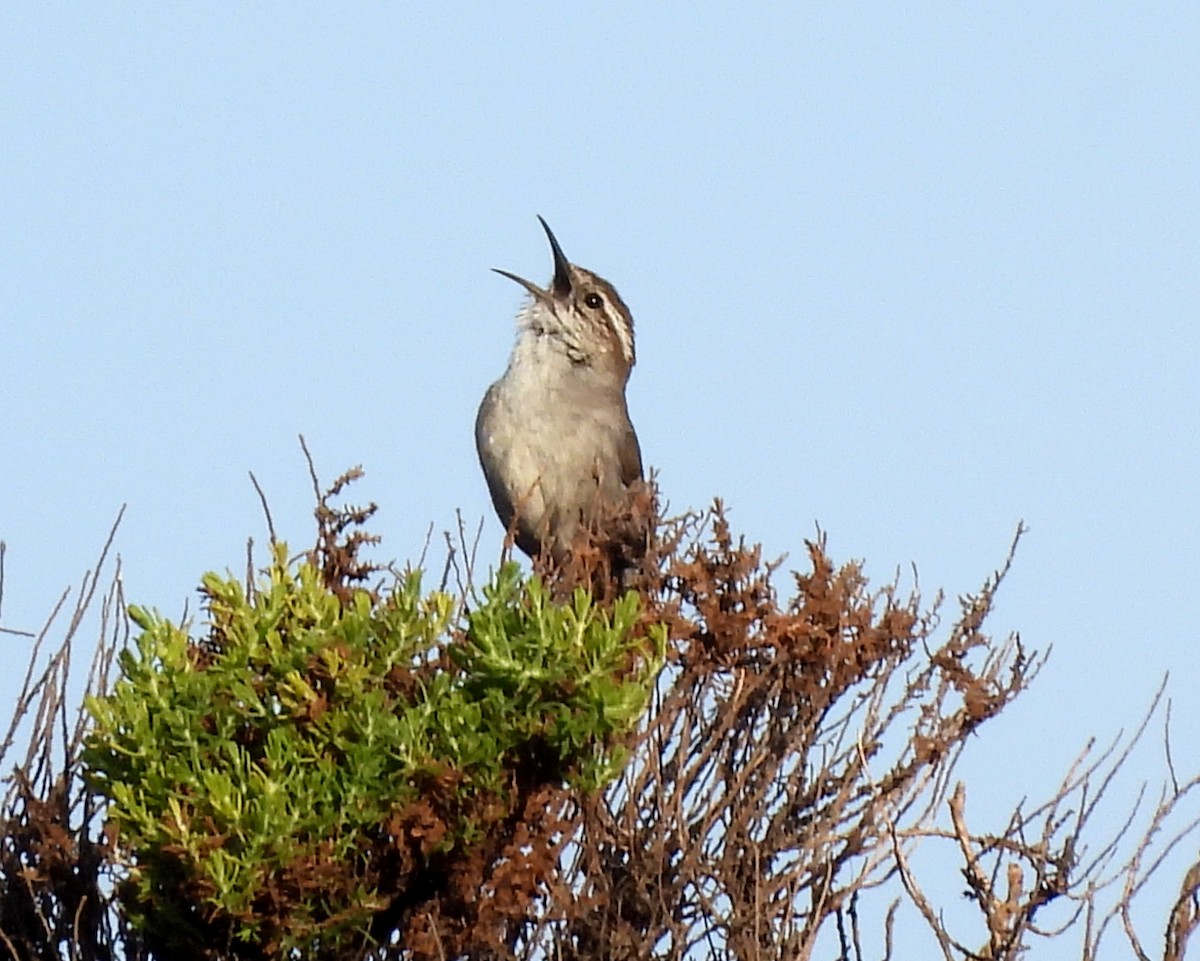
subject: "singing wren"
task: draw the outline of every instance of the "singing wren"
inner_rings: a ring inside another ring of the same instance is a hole
[[[530,296],[517,314],[517,335],[505,374],[488,388],[478,411],[475,427],[476,447],[493,503],[502,523],[514,533],[517,546],[532,557],[546,550],[556,558],[564,556],[583,527],[590,524],[603,504],[616,502],[643,474],[639,443],[628,412],[625,390],[635,359],[633,320],[630,311],[609,282],[569,261],[547,223],[539,216],[553,255],[554,275],[546,289],[504,269],[495,271],[523,286]]]

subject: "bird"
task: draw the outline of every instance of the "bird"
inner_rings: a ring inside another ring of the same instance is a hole
[[[504,374],[486,390],[474,423],[477,452],[495,510],[520,549],[533,559],[544,552],[560,561],[568,555],[577,537],[644,477],[640,445],[627,408],[626,388],[635,360],[634,327],[631,312],[610,282],[568,260],[545,218],[537,216],[552,248],[554,274],[545,289],[510,271],[493,268],[495,272],[521,285],[530,295],[517,313],[515,342]]]

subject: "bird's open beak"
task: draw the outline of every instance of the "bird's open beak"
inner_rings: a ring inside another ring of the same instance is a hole
[[[544,219],[539,214],[538,218],[547,236],[551,246],[554,260],[555,272],[550,291],[561,300],[570,294],[572,286],[568,261],[551,229]]]
[[[538,218],[550,242],[554,261],[555,272],[549,288],[543,289],[516,274],[497,268],[492,268],[495,272],[516,282],[526,288],[535,298],[543,300],[564,299],[571,293],[572,286],[568,261],[551,229],[544,219],[539,214]]]

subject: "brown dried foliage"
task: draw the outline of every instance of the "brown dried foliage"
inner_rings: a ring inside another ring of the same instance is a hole
[[[507,956],[509,934],[523,925],[561,853],[562,840],[572,826],[561,817],[567,792],[560,785],[532,781],[514,785],[510,797],[485,800],[471,810],[487,827],[483,840],[473,848],[445,855],[435,852],[436,842],[445,834],[457,803],[451,795],[414,802],[388,822],[385,848],[395,855],[384,859],[373,889],[391,896],[377,914],[370,934],[376,943],[403,945],[402,951],[376,950],[373,955],[423,959]]]
[[[632,763],[612,792],[579,801],[580,832],[549,901],[561,910],[541,923],[561,958],[635,958],[654,945],[656,957],[809,957],[826,922],[841,915],[858,892],[884,883],[896,870],[887,823],[927,816],[944,792],[945,776],[972,731],[1005,708],[1037,670],[1014,640],[997,650],[980,630],[1001,575],[965,606],[964,615],[942,643],[929,646],[936,615],[921,610],[916,595],[900,598],[894,585],[872,592],[858,565],[834,566],[819,541],[807,545],[811,572],[794,575],[795,597],[782,603],[772,583],[776,566],[763,563],[759,549],[734,540],[720,503],[707,516],[688,516],[664,528],[657,553],[642,572],[650,580],[644,617],[671,625],[672,659]]]
[[[310,562],[321,572],[325,586],[344,604],[349,602],[355,590],[365,589],[367,581],[382,570],[380,566],[361,558],[361,549],[379,544],[380,538],[369,533],[365,526],[378,509],[374,502],[361,506],[332,504],[350,484],[364,476],[361,466],[351,468],[338,477],[328,489],[323,489],[305,440],[302,435],[299,440],[307,462],[316,502],[314,513],[317,524],[317,543],[309,554]],[[378,593],[371,591],[373,600],[378,601]],[[263,501],[269,523],[270,516]]]
[[[1020,958],[1039,940],[1061,939],[1080,921],[1080,958],[1096,958],[1109,927],[1118,922],[1139,959],[1147,959],[1129,912],[1134,899],[1197,822],[1178,827],[1151,859],[1155,839],[1199,782],[1165,787],[1147,825],[1123,860],[1118,851],[1136,815],[1089,857],[1086,830],[1152,715],[1121,749],[1116,743],[1095,759],[1086,751],[1048,800],[1029,811],[1019,807],[999,832],[980,833],[967,827],[964,784],[952,782],[953,769],[972,735],[1022,693],[1043,664],[1012,637],[996,642],[984,627],[1023,530],[1019,530],[1004,565],[973,595],[962,598],[960,614],[939,642],[939,599],[925,611],[915,593],[901,598],[894,584],[872,591],[858,564],[834,566],[821,540],[807,544],[810,572],[794,575],[795,595],[784,603],[773,588],[777,567],[732,534],[719,502],[704,516],[688,515],[661,527],[635,575],[647,603],[645,618],[671,624],[672,662],[625,774],[604,797],[571,799],[577,832],[547,890],[539,917],[518,941],[520,958],[808,958],[822,945],[844,959],[867,957],[861,913],[871,894],[890,892],[870,944],[890,959],[901,890],[946,959]],[[924,892],[909,859],[921,842],[952,845],[978,923],[959,939]],[[1166,926],[1167,960],[1181,959],[1189,937],[1199,924],[1200,868],[1187,871]],[[613,585],[604,546],[584,544],[557,570],[543,557],[538,563],[565,584]],[[631,506],[635,516],[656,510],[651,488]],[[1040,923],[1052,903],[1066,906],[1052,925]]]

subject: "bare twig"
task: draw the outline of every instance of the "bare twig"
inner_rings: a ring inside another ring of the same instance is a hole
[[[271,545],[277,544],[278,539],[266,495],[252,470],[249,474],[253,486],[259,498],[261,507],[266,521],[269,535]],[[315,479],[315,472],[313,468],[311,457],[308,453],[307,448],[303,448],[308,461],[309,467]],[[300,443],[304,444],[302,435]]]

